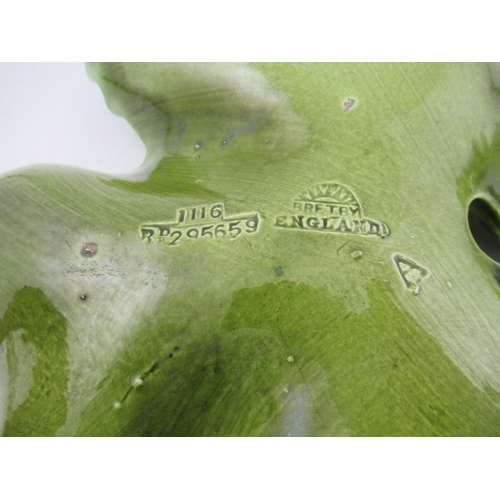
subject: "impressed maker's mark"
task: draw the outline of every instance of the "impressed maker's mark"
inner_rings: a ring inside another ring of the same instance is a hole
[[[365,218],[362,207],[353,192],[348,188],[338,183],[320,183],[308,189],[297,197],[293,202],[293,207],[295,214],[290,214],[278,216],[275,221],[275,226],[280,228],[346,234],[355,234],[363,236],[373,236],[384,238],[390,234],[388,226],[384,223]]]
[[[141,238],[150,242],[154,240],[172,245],[178,245],[181,241],[211,238],[227,238],[234,239],[244,234],[257,233],[260,221],[258,212],[251,214],[242,214],[226,216],[223,202],[210,205],[178,209],[177,221],[171,222],[144,224],[141,228]]]

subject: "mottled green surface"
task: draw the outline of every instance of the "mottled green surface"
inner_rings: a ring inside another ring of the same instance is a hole
[[[391,288],[380,281],[369,286],[370,308],[360,315],[347,313],[341,300],[335,300],[309,286],[283,281],[237,292],[217,332],[208,332],[179,343],[180,350],[175,352],[173,340],[137,341],[113,369],[110,378],[103,381],[101,395],[88,407],[80,433],[87,435],[151,435],[158,436],[286,434],[288,430],[300,435],[343,435],[348,427],[350,435],[434,436],[438,435],[461,436],[474,435],[495,436],[500,434],[500,410],[484,393],[472,385],[443,352],[436,341],[416,328],[411,317],[394,308]],[[278,427],[280,420],[286,421],[291,387],[300,388],[299,401],[292,401],[301,417],[294,425]],[[181,326],[166,325],[161,328],[166,337],[180,338]],[[134,389],[126,376],[135,370],[143,376],[144,384]],[[121,402],[121,408],[110,410],[109,401]],[[153,330],[149,324],[141,339]]]
[[[8,410],[4,434],[208,436],[275,435],[491,436],[500,434],[500,335],[499,281],[492,263],[474,241],[467,223],[469,201],[479,195],[498,213],[500,98],[492,86],[488,68],[482,65],[354,64],[171,65],[95,64],[88,71],[103,89],[109,107],[128,118],[148,147],[148,158],[135,178],[117,179],[69,168],[47,166],[13,174],[0,180],[0,227],[2,336],[19,335],[36,347],[37,363],[32,369],[33,384],[25,401],[15,410]],[[316,186],[339,183],[356,199],[366,219],[382,222],[391,229],[388,237],[281,228],[275,218],[294,215],[294,200]],[[223,202],[226,219],[259,213],[259,231],[228,237],[183,238],[178,245],[140,238],[142,224],[177,222],[180,211]],[[10,377],[29,372],[32,351],[12,348],[7,342]],[[81,250],[88,241],[100,245],[95,257],[85,257]],[[413,267],[405,279],[399,273]],[[346,110],[349,98],[356,103]]]
[[[394,300],[390,286],[382,282],[373,282],[367,286],[371,307],[359,315],[346,313],[342,300],[333,299],[309,286],[287,282],[237,292],[223,326],[233,329],[248,327],[273,331],[294,357],[303,378],[308,381],[310,366],[318,362],[327,374],[330,395],[353,435],[431,436],[440,435],[500,435],[500,410],[481,391],[474,387],[448,358],[434,339],[418,330],[410,316],[393,307]]]
[[[68,371],[66,335],[66,320],[42,291],[31,287],[25,287],[16,292],[0,323],[0,342],[12,331],[23,328],[22,341],[32,344],[36,351],[37,361],[33,368],[32,385],[26,399],[7,420],[4,431],[5,436],[52,436],[65,421],[67,408],[65,394],[67,387]],[[19,364],[24,360],[17,360]]]

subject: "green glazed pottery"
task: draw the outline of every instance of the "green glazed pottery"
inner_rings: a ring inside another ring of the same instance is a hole
[[[110,110],[127,118],[147,146],[147,158],[134,176],[120,178],[68,167],[52,166],[20,169],[0,178],[0,378],[5,391],[0,410],[4,436],[492,436],[500,434],[500,81],[498,67],[478,64],[162,64],[88,64],[88,75],[99,84]]]

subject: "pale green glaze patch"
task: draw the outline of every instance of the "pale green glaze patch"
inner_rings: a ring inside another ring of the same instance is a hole
[[[258,162],[266,159],[286,156],[303,144],[306,134],[306,125],[290,108],[287,96],[278,89],[271,86],[263,74],[250,66],[242,64],[152,64],[134,63],[126,65],[108,64],[88,65],[89,75],[100,84],[111,109],[127,117],[146,143],[152,164],[147,161],[148,168],[154,167],[162,156],[182,156],[207,162],[234,161]]]
[[[0,323],[0,342],[12,332],[22,328],[22,340],[31,344],[36,349],[37,361],[32,370],[33,382],[26,399],[7,418],[4,431],[4,436],[52,436],[65,421],[67,409],[65,392],[67,388],[68,371],[66,335],[67,322],[45,294],[41,290],[30,287],[24,287],[15,294]],[[17,363],[25,362],[22,358]]]
[[[37,362],[37,355],[35,347],[30,343],[22,339],[24,329],[20,329],[10,333],[7,337],[8,362],[9,378],[9,399],[8,410],[11,414],[25,400],[28,395],[33,383],[33,368]]]

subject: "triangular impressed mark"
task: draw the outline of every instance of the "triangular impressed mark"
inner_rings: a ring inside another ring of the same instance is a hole
[[[393,257],[394,262],[399,273],[407,289],[415,294],[420,293],[420,283],[430,275],[429,271],[412,260],[397,254],[396,253]]]

